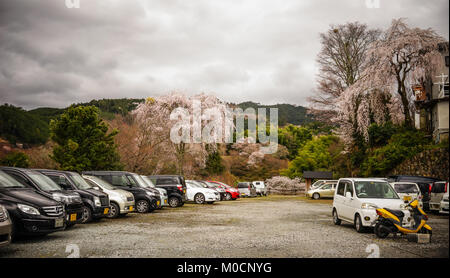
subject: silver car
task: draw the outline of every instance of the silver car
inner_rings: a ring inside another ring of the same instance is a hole
[[[11,241],[12,223],[5,207],[1,205],[0,206],[0,247],[8,245]]]
[[[8,245],[11,241],[12,224],[8,214],[8,212],[4,206],[0,205],[0,247]]]
[[[110,218],[115,218],[121,215],[125,215],[130,212],[133,212],[135,208],[135,202],[133,194],[124,190],[116,188],[104,180],[94,176],[83,175],[83,178],[91,185],[95,188],[97,188],[105,193],[109,196],[110,204],[110,208],[109,213],[107,217]]]
[[[168,201],[168,195],[167,190],[163,188],[157,187],[155,185],[152,181],[148,176],[144,176],[142,175],[143,180],[151,187],[159,191],[160,192],[161,206],[169,206]]]
[[[241,197],[257,197],[257,194],[255,186],[252,183],[248,182],[239,182],[238,184],[238,188]]]
[[[327,181],[315,188],[310,189],[306,194],[307,196],[316,200],[322,198],[333,198],[334,196],[335,191],[337,183],[338,182],[329,182]]]

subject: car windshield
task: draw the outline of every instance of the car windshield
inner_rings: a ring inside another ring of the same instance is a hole
[[[155,184],[146,176],[141,176],[141,177],[150,187],[155,188],[156,188]]]
[[[117,190],[117,188],[116,188],[109,183],[105,181],[104,180],[94,176],[90,176],[85,179],[87,179],[91,181],[102,188],[109,190]]]
[[[47,192],[56,191],[62,190],[62,188],[52,180],[48,177],[42,174],[38,173],[31,172],[27,172],[27,176],[29,176],[37,185],[40,189]]]
[[[203,188],[203,187],[193,182],[190,182],[186,181],[186,185],[190,188]]]
[[[26,186],[4,172],[0,170],[0,188],[27,188],[27,186]]]
[[[364,198],[387,199],[400,199],[396,193],[392,187],[387,182],[379,181],[356,181],[355,184],[356,196],[359,198]]]
[[[136,181],[138,186],[142,188],[150,188],[151,186],[145,182],[141,176],[136,174],[132,174],[132,176]],[[129,179],[131,180],[130,176]]]
[[[311,187],[317,187],[323,184],[325,182],[323,180],[319,180],[317,181],[314,183],[313,183]]]
[[[397,193],[418,193],[419,191],[416,184],[411,184],[406,183],[402,184],[395,184],[394,187]]]
[[[201,181],[195,181],[193,182],[204,188],[210,188],[205,182]]]
[[[84,180],[79,174],[75,173],[69,175],[71,180],[72,180],[75,185],[77,189],[83,190],[92,189],[93,187]]]

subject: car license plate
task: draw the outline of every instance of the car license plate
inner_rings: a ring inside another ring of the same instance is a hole
[[[130,206],[129,209],[129,211],[133,211],[134,210],[133,206]]]
[[[55,228],[63,227],[64,223],[64,218],[57,218],[59,219],[55,219]]]
[[[161,205],[160,204],[160,201],[157,201],[157,206]]]
[[[165,199],[164,202],[164,204],[167,204],[167,199]]]
[[[77,219],[77,214],[70,214],[70,221],[76,221]]]
[[[411,196],[405,196],[402,198],[406,201],[411,201],[412,197],[411,199]]]
[[[105,215],[109,213],[109,208],[106,208],[105,207],[104,212]]]

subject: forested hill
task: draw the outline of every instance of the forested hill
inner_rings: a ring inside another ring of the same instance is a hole
[[[49,137],[49,122],[64,112],[66,108],[48,108],[50,107],[39,108],[27,111],[21,108],[11,105],[5,104],[0,106],[0,136],[14,144],[15,142],[32,145],[45,143]],[[296,125],[303,125],[313,120],[307,115],[305,107],[288,104],[264,105],[252,102],[244,102],[237,104],[233,104],[245,110],[247,107],[260,108],[278,108],[279,124],[281,126],[290,123]],[[144,101],[144,99],[131,99],[124,98],[120,99],[107,99],[93,100],[89,102],[73,104],[74,106],[87,105],[92,105],[100,108],[101,117],[108,119],[113,118],[115,114],[120,114],[124,115],[133,110],[139,103]]]
[[[255,109],[260,108],[278,108],[279,125],[282,126],[287,124],[302,125],[306,124],[313,121],[312,117],[307,113],[307,108],[290,104],[261,105],[261,104],[249,101],[250,102],[243,102],[236,105],[244,110],[250,107]]]

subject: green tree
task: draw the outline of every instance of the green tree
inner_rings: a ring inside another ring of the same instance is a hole
[[[61,116],[50,122],[51,138],[57,145],[54,148],[51,157],[57,163],[62,170],[70,170],[79,172],[85,170],[116,170],[121,169],[119,158],[114,141],[114,137],[118,132],[118,130],[114,130],[108,134],[108,126],[99,118],[99,109],[93,106],[69,107]]]
[[[219,152],[216,151],[209,154],[206,161],[206,165],[205,170],[210,174],[220,174],[225,170],[225,166],[222,163],[222,159],[219,153]]]
[[[312,134],[310,130],[306,128],[292,125],[288,125],[283,128],[279,128],[278,135],[278,140],[280,145],[286,146],[289,152],[288,158],[291,160],[295,158],[300,147],[302,147],[308,141],[312,140]]]
[[[299,149],[298,154],[295,159],[290,162],[288,169],[281,172],[282,174],[293,178],[298,177],[302,177],[304,171],[317,171],[332,170],[335,157],[339,155],[340,149],[335,147],[339,142],[339,138],[332,135],[326,135],[315,138],[307,143]]]
[[[3,157],[0,161],[0,165],[5,166],[28,168],[30,164],[29,159],[27,155],[21,152],[12,152]]]
[[[425,134],[421,131],[404,128],[400,128],[388,141],[387,145],[381,147],[376,149],[368,155],[361,167],[363,175],[368,176],[383,176],[387,174],[398,165],[406,159],[413,156],[426,148],[430,143],[429,139],[427,139]]]

